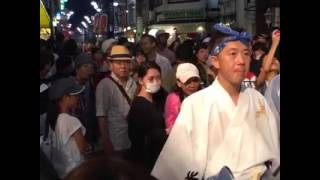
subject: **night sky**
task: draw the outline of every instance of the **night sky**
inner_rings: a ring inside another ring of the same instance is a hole
[[[72,25],[72,29],[75,29],[76,27],[81,25],[81,21],[85,21],[84,18],[85,15],[87,15],[90,17],[95,14],[96,11],[95,10],[90,3],[91,3],[91,0],[68,0],[68,2],[66,6],[70,12],[70,10],[74,11],[74,14],[71,16],[69,21]]]

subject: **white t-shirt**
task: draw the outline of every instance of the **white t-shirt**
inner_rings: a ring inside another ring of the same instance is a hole
[[[77,118],[65,113],[58,114],[55,130],[50,129],[50,137],[52,141],[52,149],[50,157],[49,157],[52,163],[60,178],[64,178],[69,172],[84,161],[84,157],[80,152],[75,140],[72,136],[80,127],[84,137],[85,133],[85,128]]]

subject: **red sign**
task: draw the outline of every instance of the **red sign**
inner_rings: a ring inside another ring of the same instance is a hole
[[[99,22],[99,17],[100,17],[98,13],[94,15],[93,26],[93,32],[96,33],[98,32]]]
[[[107,26],[108,18],[107,14],[97,14],[99,13],[95,14],[93,22],[93,32],[96,33],[102,34],[107,31]]]
[[[106,31],[107,25],[107,19],[108,21],[107,16],[106,14],[101,14],[99,18],[99,33],[101,34]]]

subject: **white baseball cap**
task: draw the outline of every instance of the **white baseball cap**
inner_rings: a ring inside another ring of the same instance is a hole
[[[110,38],[112,39],[108,39],[103,42],[101,46],[101,49],[103,53],[106,53],[107,49],[114,43],[118,41],[117,40]]]
[[[211,39],[211,37],[207,37],[203,39],[202,43],[209,43]]]
[[[193,77],[197,77],[200,78],[199,73],[199,72],[196,66],[190,63],[181,63],[183,64],[179,64],[177,68],[176,74],[176,78],[180,80],[180,82],[184,83],[189,80],[189,79]]]
[[[164,34],[168,35],[170,34],[165,31],[166,30],[161,29],[156,32],[156,37],[157,37],[162,34]]]

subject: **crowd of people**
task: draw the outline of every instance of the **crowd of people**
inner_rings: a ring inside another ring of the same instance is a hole
[[[167,45],[169,34],[160,29],[155,36],[144,34],[138,43],[128,42],[126,38],[114,39],[107,39],[102,42],[89,41],[81,48],[74,39],[66,39],[59,33],[54,40],[40,40],[40,161],[46,169],[39,173],[45,179],[104,179],[219,179],[221,172],[227,172],[236,179],[279,179],[280,161],[279,157],[280,117],[280,57],[278,53],[281,32],[277,28],[268,34],[259,34],[252,39],[249,34],[240,29],[232,29],[220,23],[214,25],[212,35],[200,40],[188,39],[182,42],[178,39]]]

